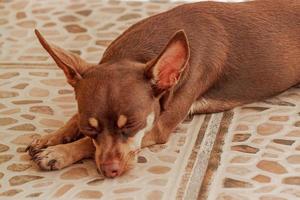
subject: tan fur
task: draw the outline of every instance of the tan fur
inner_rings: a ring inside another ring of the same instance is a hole
[[[90,126],[91,126],[95,128],[98,128],[98,120],[95,118],[90,118],[88,119]]]
[[[118,119],[117,124],[118,128],[120,128],[124,127],[127,121],[127,117],[124,115],[120,115]]]

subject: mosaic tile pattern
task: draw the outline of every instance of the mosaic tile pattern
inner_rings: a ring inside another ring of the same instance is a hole
[[[124,176],[114,179],[105,179],[98,174],[93,160],[85,160],[63,170],[48,172],[40,171],[34,163],[30,161],[30,157],[24,151],[25,147],[38,135],[53,131],[62,126],[67,119],[76,112],[76,105],[72,89],[65,81],[64,76],[60,70],[20,69],[16,70],[8,69],[1,69],[0,78],[0,97],[1,101],[0,109],[0,197],[11,198],[38,197],[43,199],[50,197],[69,199],[79,198],[128,199],[163,199],[175,194],[181,180],[179,174],[183,174],[187,163],[204,117],[193,117],[178,127],[168,144],[164,145],[157,145],[143,150],[138,157],[136,167]]]
[[[101,55],[110,42],[114,39],[131,25],[145,17],[164,11],[178,4],[174,2],[162,1],[149,2],[125,1],[73,0],[61,1],[60,0],[42,1],[19,0],[17,1],[3,1],[6,3],[0,3],[0,63],[15,63],[48,64],[53,62],[41,47],[33,33],[34,28],[39,29],[42,34],[50,41],[55,43],[62,47],[80,55],[84,58],[91,62],[98,62]]]
[[[250,104],[234,109],[235,115],[225,142],[219,168],[215,174],[215,178],[209,192],[209,199],[212,200],[216,199],[221,200],[228,199],[251,200],[255,199],[264,200],[281,200],[300,199],[300,143],[299,139],[300,135],[300,87],[295,87],[278,96],[262,102]]]

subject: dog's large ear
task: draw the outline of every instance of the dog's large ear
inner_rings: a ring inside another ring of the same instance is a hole
[[[145,73],[146,77],[150,79],[152,83],[155,86],[156,94],[157,95],[164,91],[168,90],[176,84],[180,78],[182,73],[186,69],[189,58],[190,52],[187,37],[183,30],[179,30],[174,34],[158,57],[148,63],[146,69]]]
[[[77,55],[67,51],[59,47],[52,44],[49,44],[40,33],[38,30],[35,30],[35,33],[39,40],[41,44],[54,60],[59,67],[63,70],[67,78],[68,83],[73,86],[75,86],[78,81],[82,78],[82,75],[85,71],[88,68],[93,65],[88,63],[83,60]]]

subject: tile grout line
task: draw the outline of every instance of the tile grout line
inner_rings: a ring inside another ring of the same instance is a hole
[[[189,157],[192,152],[198,136],[198,134],[193,135],[195,132],[198,133],[201,127],[204,122],[204,116],[194,116],[194,120],[193,118],[192,123],[190,126],[194,128],[190,129],[189,130],[187,134],[194,138],[190,140],[190,144],[186,144],[189,145],[189,150],[185,151],[183,155],[181,157],[184,159],[180,161],[184,163],[188,163]],[[175,178],[174,177],[175,182],[172,185],[177,187],[174,187],[175,191],[171,190],[170,191],[169,198],[172,196],[171,200],[172,199],[176,199],[176,196],[178,188],[180,188],[180,185],[181,179],[178,179],[177,182]],[[183,165],[179,168],[181,169],[177,169],[177,174],[182,174],[182,171],[185,171],[185,165]]]
[[[215,140],[208,165],[201,187],[199,191],[198,200],[206,200],[208,199],[208,195],[210,192],[212,182],[215,180],[216,174],[218,170],[221,163],[221,158],[223,151],[224,140],[229,132],[229,129],[232,122],[232,120],[234,116],[234,112],[232,111],[227,111],[225,112],[224,112],[220,127]]]
[[[197,199],[198,195],[203,179],[205,175],[209,160],[210,156],[220,125],[223,115],[223,113],[216,113],[218,114],[213,114],[208,126],[206,130],[208,130],[207,131],[204,136],[203,141],[201,144],[200,151],[196,159],[196,163],[193,168],[191,178],[187,188],[185,192],[183,200],[184,199]]]
[[[224,139],[223,140],[224,143],[222,147],[222,151],[218,168],[214,174],[214,177],[219,177],[220,173],[225,172],[225,166],[226,166],[228,161],[226,157],[224,161],[224,159],[223,154],[226,153],[226,149],[230,148],[232,139],[232,137],[231,133],[234,132],[234,128],[238,119],[239,114],[239,107],[233,109],[234,114],[231,120],[231,122],[228,128],[228,132]],[[213,200],[217,198],[218,192],[212,193],[217,185],[222,184],[220,181],[222,181],[218,178],[213,178],[209,189],[208,192],[207,200]]]
[[[211,119],[211,115],[209,114],[205,115],[204,114],[204,118],[201,124],[201,126],[198,132],[196,140],[194,141],[194,145],[188,159],[188,162],[185,167],[185,174],[183,174],[181,179],[180,186],[177,188],[181,188],[177,191],[176,195],[176,199],[178,200],[182,199],[185,191],[186,191],[188,183],[190,179],[193,168],[194,164],[195,166],[197,156],[199,152],[200,146],[203,140],[203,138],[207,129],[208,124]]]

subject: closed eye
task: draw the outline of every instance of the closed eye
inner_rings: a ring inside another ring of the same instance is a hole
[[[85,128],[80,128],[80,132],[84,133],[83,134],[92,138],[96,138],[99,133],[100,133],[99,130],[94,129],[96,128],[87,127],[83,127]]]
[[[119,133],[123,135],[126,135],[128,137],[133,137],[138,130],[143,128],[145,125],[146,124],[140,121],[135,121],[137,122],[131,123],[126,124],[126,126],[120,129],[119,128]]]
[[[131,130],[127,129],[124,128],[120,130],[119,133],[124,139],[128,139],[128,137],[132,136],[130,135],[130,131]]]
[[[131,120],[133,121],[129,121],[124,127],[124,128],[131,129],[138,129],[144,126],[145,124],[145,122],[140,120]]]

